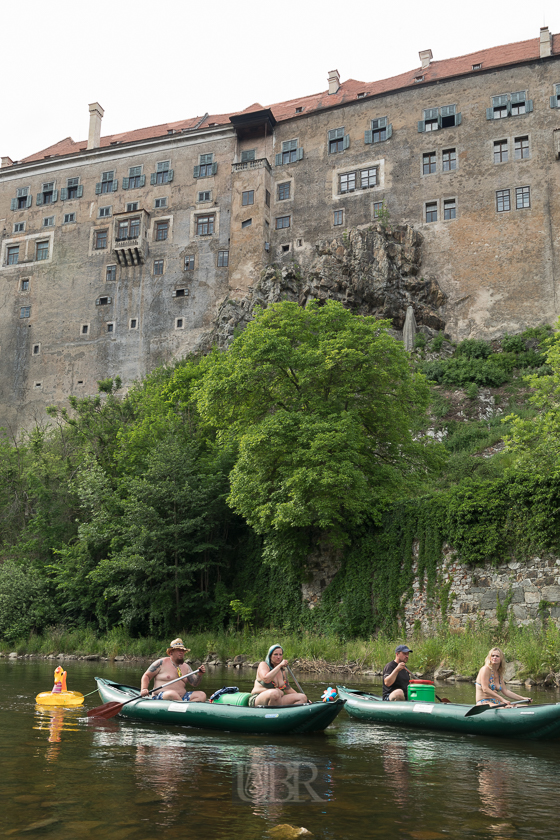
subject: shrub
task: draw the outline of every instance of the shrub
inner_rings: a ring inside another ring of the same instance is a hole
[[[46,621],[49,602],[44,581],[34,569],[25,569],[12,562],[6,561],[0,567],[0,637],[9,642],[28,635],[32,632],[42,630]],[[51,622],[55,616],[51,616]]]
[[[444,334],[440,331],[436,337],[432,340],[430,349],[434,352],[439,352],[443,344],[444,340]]]
[[[414,341],[414,348],[423,350],[426,346],[426,336],[422,333],[416,333]]]
[[[468,358],[469,359],[485,359],[491,354],[491,348],[489,344],[483,340],[473,339],[466,339],[458,344],[455,352],[455,356]]]
[[[506,333],[501,342],[502,351],[506,352],[521,353],[526,350],[526,346],[525,341],[522,336],[510,336]]]

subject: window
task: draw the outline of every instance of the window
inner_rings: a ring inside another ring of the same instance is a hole
[[[81,328],[81,334],[83,335],[87,335],[89,332],[89,325],[87,324],[83,324]]]
[[[30,316],[31,308],[30,306],[20,307],[20,318],[29,318]]]
[[[196,216],[196,235],[203,236],[210,235],[214,233],[214,227],[215,215],[205,215],[201,216]]]
[[[456,111],[456,105],[448,105],[437,108],[423,109],[423,120],[418,122],[418,132],[424,132],[433,131],[450,127],[460,126],[462,119],[461,113]]]
[[[529,158],[529,139],[527,135],[522,137],[516,137],[514,140],[514,159],[516,160]]]
[[[506,190],[500,190],[496,192],[496,206],[497,212],[505,212],[511,210],[510,201],[510,190],[508,189]]]
[[[102,173],[102,181],[96,184],[96,194],[103,194],[112,192],[117,190],[118,186],[118,181],[114,179],[114,170]]]
[[[243,221],[242,220],[241,228],[243,229],[248,227],[252,225],[252,218],[250,218]]]
[[[55,218],[54,216],[50,216],[48,217],[44,217],[43,219],[42,226],[45,227],[49,227],[54,226],[55,222]]]
[[[453,149],[446,149],[442,151],[442,168],[443,172],[455,170],[457,168],[456,149],[452,148]]]
[[[83,194],[83,186],[79,184],[79,177],[67,178],[67,187],[62,189],[61,190],[61,200],[69,200],[81,198]]]
[[[383,142],[384,141],[392,136],[392,125],[387,123],[387,117],[383,117],[375,120],[371,120],[371,129],[365,132],[365,137],[364,139],[366,144]]]
[[[30,282],[28,278],[26,278],[21,280],[20,287],[20,291],[24,292],[25,291],[29,291],[29,286]]]
[[[145,185],[145,175],[142,174],[142,166],[129,167],[129,174],[128,178],[122,178],[122,187],[124,190],[141,188]]]
[[[504,94],[492,97],[492,106],[486,110],[486,115],[488,120],[495,119],[502,119],[511,116],[515,116],[532,112],[533,110],[533,102],[527,98],[527,91],[519,91],[517,92]]]
[[[173,171],[170,167],[170,160],[158,162],[156,168],[156,172],[151,174],[150,179],[151,185],[156,185],[170,183],[173,179]]]
[[[107,332],[110,333],[114,332],[114,322],[108,322],[107,325]]]
[[[426,223],[437,222],[437,202],[428,202],[425,206],[426,219]]]
[[[24,232],[25,228],[25,222],[19,222],[14,224],[13,228],[13,232],[15,233]]]
[[[281,246],[281,249],[283,253],[286,253],[290,251],[290,246],[289,244],[285,244]]]
[[[104,306],[109,305],[112,303],[112,298],[107,296],[102,296],[96,300],[96,305],[100,306]]]
[[[515,191],[516,195],[516,209],[524,209],[530,207],[530,186],[525,186],[523,187],[517,187]]]
[[[167,199],[168,198],[165,197],[161,198],[155,199],[154,206],[157,210],[159,208],[163,208],[167,207]]]
[[[126,204],[126,212],[137,212],[139,208],[139,202],[130,202]]]
[[[76,219],[76,215],[75,213],[71,213],[69,214],[64,214],[63,224],[75,223]]]
[[[550,108],[556,108],[560,107],[560,84],[554,85],[555,95],[550,97]]]
[[[350,173],[346,173],[339,176],[339,193],[341,194],[351,192],[355,190],[356,186],[356,175],[355,171]]]
[[[276,217],[276,229],[282,229],[290,227],[290,216]]]
[[[229,263],[229,251],[225,250],[220,250],[222,251],[218,251],[218,255],[217,266],[220,267],[228,267]]]
[[[16,198],[12,199],[10,207],[11,211],[26,209],[32,206],[32,197],[29,191],[29,187],[25,187],[23,188],[17,188],[16,193]]]
[[[241,156],[241,163],[245,162],[254,161],[255,159],[255,149],[250,149],[252,150],[248,150],[242,151]]]
[[[116,265],[110,265],[106,267],[106,282],[115,281],[116,281]]]
[[[169,226],[169,220],[164,221],[156,222],[156,235],[155,237],[156,241],[163,241],[168,238]]]
[[[432,152],[428,153],[423,153],[423,166],[422,171],[424,175],[431,174],[436,172],[436,152]]]
[[[211,197],[212,193],[211,191],[200,191],[202,192],[198,192],[197,202],[207,202],[211,201]]]
[[[336,210],[335,212],[334,210],[334,215],[333,222],[334,226],[338,226],[343,224],[343,210]]]
[[[107,248],[107,237],[108,233],[107,229],[95,231],[94,236],[94,249],[98,250]]]
[[[32,355],[40,355],[40,351],[41,345],[39,344],[34,344],[32,350]]]
[[[155,260],[153,264],[153,274],[156,275],[163,275],[164,271],[164,260],[162,259],[158,259],[160,260]]]
[[[134,318],[131,318],[129,322],[129,329],[137,329],[138,327],[138,319]]]
[[[37,242],[36,247],[36,260],[39,261],[47,260],[49,257],[49,240],[45,241],[41,241]]]
[[[278,166],[295,162],[303,159],[303,148],[298,146],[298,138],[282,142],[282,152],[275,154],[275,165]]]
[[[360,187],[363,189],[374,187],[377,185],[378,175],[378,171],[377,167],[372,167],[367,169],[361,170],[360,175]]]
[[[183,318],[177,318],[175,321],[175,329],[183,329],[184,327],[184,322]]]
[[[101,218],[110,217],[111,215],[111,206],[107,206],[103,207],[100,207],[98,211],[98,217]]]
[[[373,205],[373,215],[374,219],[382,216],[384,206],[384,202],[375,202]]]
[[[58,198],[58,191],[54,189],[54,181],[43,183],[41,192],[36,195],[36,202],[37,206],[50,204],[56,202]]]
[[[120,221],[118,222],[117,241],[131,239],[135,239],[139,236],[140,226],[140,218],[137,217]]]
[[[254,190],[242,191],[242,206],[254,205]]]
[[[7,256],[6,265],[14,265],[18,264],[19,260],[19,246],[7,246]]]
[[[477,63],[472,65],[472,70],[478,70],[482,68],[482,63]]]
[[[494,141],[494,163],[508,162],[508,142],[504,139],[505,140]]]
[[[267,190],[265,190],[265,200],[266,206],[270,208],[271,202],[271,195],[269,191]]]
[[[199,165],[194,167],[194,178],[198,178],[209,177],[215,175],[217,171],[217,163],[213,162],[213,154],[199,155]]]
[[[349,135],[344,135],[344,126],[330,131],[328,133],[328,153],[333,154],[341,152],[349,147]]]
[[[295,109],[296,114],[297,113],[302,113],[303,111],[303,107],[301,106],[297,107]]]
[[[184,263],[184,270],[194,270],[195,264],[195,259],[193,255],[187,255],[189,256],[185,256]]]
[[[174,297],[184,297],[188,295],[188,290],[184,288],[180,288],[173,291],[172,296]]]
[[[450,220],[456,218],[456,203],[455,199],[448,199],[443,201],[444,209],[444,220]]]
[[[277,195],[279,200],[285,200],[290,198],[291,190],[291,182],[287,182],[278,184]]]

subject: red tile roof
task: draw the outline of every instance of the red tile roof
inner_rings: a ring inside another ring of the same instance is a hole
[[[351,79],[342,83],[337,93],[331,95],[326,91],[268,106],[278,122],[295,117],[297,109],[305,114],[356,100],[358,93],[363,93],[367,96],[386,93],[418,84],[414,79],[422,76],[422,83],[430,82],[472,73],[474,65],[480,64],[483,70],[539,59],[540,54],[540,38],[529,40],[482,50],[459,57],[432,62],[425,68],[420,67],[388,79],[367,83]],[[171,132],[178,132],[218,125],[228,125],[231,116],[264,109],[260,103],[255,103],[239,112],[199,117],[135,130],[101,138],[100,147],[104,147],[164,136]],[[68,137],[55,144],[26,158],[21,162],[34,162],[45,158],[76,153],[87,149],[87,141],[76,142]],[[552,55],[560,54],[560,34],[552,36]]]

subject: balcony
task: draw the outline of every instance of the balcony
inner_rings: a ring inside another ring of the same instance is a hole
[[[143,210],[131,212],[114,214],[114,228],[113,251],[119,264],[123,266],[133,266],[145,264],[148,254],[147,233],[149,216],[147,212]]]
[[[271,169],[268,159],[264,158],[259,159],[237,163],[232,164],[232,173],[263,168],[267,169],[270,173]]]

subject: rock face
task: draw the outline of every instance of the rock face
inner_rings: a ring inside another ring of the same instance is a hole
[[[389,228],[376,225],[352,229],[339,237],[317,241],[315,248],[316,253],[303,274],[296,263],[285,267],[270,266],[266,268],[261,278],[241,300],[227,299],[220,308],[212,336],[207,336],[205,341],[225,348],[230,343],[237,329],[243,329],[251,319],[254,306],[266,308],[269,304],[282,300],[294,301],[304,306],[310,299],[337,300],[357,314],[374,316],[391,320],[393,328],[400,336],[405,324],[407,309],[411,305],[417,329],[430,335],[445,329],[445,311],[446,297],[433,277],[425,278],[420,276],[422,253],[422,237],[411,226],[405,225]]]

